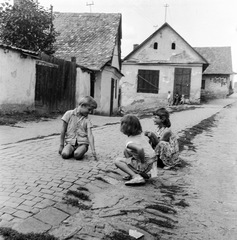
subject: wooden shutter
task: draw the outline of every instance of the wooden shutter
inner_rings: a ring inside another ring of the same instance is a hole
[[[137,88],[137,92],[148,93],[158,93],[159,88],[159,70],[138,70],[138,77]]]

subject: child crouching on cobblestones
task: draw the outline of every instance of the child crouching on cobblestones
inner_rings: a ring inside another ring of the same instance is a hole
[[[129,175],[123,178],[126,180],[130,180],[125,182],[125,185],[130,185],[141,184],[145,183],[145,178],[150,178],[147,174],[152,168],[153,163],[157,160],[154,151],[149,143],[149,139],[143,134],[141,125],[139,120],[136,116],[132,115],[125,115],[121,120],[120,131],[129,137],[126,142],[126,147],[124,151],[124,158],[117,158],[115,162],[116,166],[123,171]]]
[[[164,108],[160,108],[153,113],[154,117],[153,120],[155,125],[157,125],[157,129],[156,133],[147,131],[146,130],[145,135],[149,137],[150,141],[150,143],[155,150],[157,157],[157,164],[158,166],[167,170],[173,167],[178,163],[179,159],[179,147],[178,142],[176,137],[173,133],[170,128],[171,127],[171,123],[169,117],[169,112]]]
[[[97,108],[97,104],[95,100],[90,96],[86,96],[80,100],[78,107],[73,110],[70,110],[65,113],[62,118],[63,123],[60,136],[60,141],[59,154],[61,154],[62,158],[67,159],[73,156],[77,161],[83,158],[85,153],[88,151],[88,145],[90,145],[94,159],[97,160],[94,143],[94,139],[91,128],[92,128],[92,123],[88,118],[88,114]]]

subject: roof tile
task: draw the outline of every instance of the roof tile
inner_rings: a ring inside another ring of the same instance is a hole
[[[195,47],[194,49],[206,59],[209,63],[210,64],[204,72],[204,74],[231,74],[233,73],[232,66],[231,47]]]
[[[120,27],[121,21],[121,14],[117,13],[57,13],[54,22],[54,26],[56,31],[61,34],[57,37],[56,46],[57,50],[54,56],[67,60],[71,60],[71,57],[76,57],[77,64],[95,70],[100,70],[107,62],[111,61],[113,54],[114,46],[115,48],[116,38]]]

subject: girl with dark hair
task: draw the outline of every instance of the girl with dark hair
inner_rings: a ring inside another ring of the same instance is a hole
[[[132,115],[125,115],[121,120],[120,131],[129,137],[126,142],[126,147],[124,151],[124,157],[116,159],[115,164],[121,170],[129,175],[123,178],[126,180],[130,180],[125,182],[125,185],[130,185],[141,184],[145,183],[145,178],[150,178],[147,174],[152,168],[153,164],[156,160],[156,155],[149,142],[148,138],[144,136],[141,125],[139,120],[136,116]]]
[[[150,143],[155,150],[157,157],[157,165],[165,169],[169,169],[176,165],[179,159],[179,147],[178,142],[176,137],[173,133],[170,128],[171,127],[171,123],[169,117],[169,112],[164,108],[160,108],[153,113],[154,117],[153,120],[155,125],[157,125],[157,130],[155,133],[153,132],[146,131],[145,134],[150,139]]]

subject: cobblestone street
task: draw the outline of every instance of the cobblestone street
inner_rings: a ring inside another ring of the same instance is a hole
[[[175,171],[169,171],[159,170],[158,177],[150,180],[146,185],[133,188],[124,186],[121,172],[115,168],[113,161],[117,156],[121,156],[126,136],[122,135],[119,130],[119,118],[111,118],[111,122],[100,124],[94,121],[99,117],[92,119],[97,127],[93,130],[95,138],[95,143],[99,161],[93,161],[90,149],[83,161],[63,160],[58,154],[59,134],[61,121],[57,120],[47,129],[47,123],[38,123],[38,131],[43,124],[44,132],[41,137],[31,135],[29,131],[30,127],[20,128],[0,127],[0,134],[7,133],[3,138],[0,147],[0,212],[1,226],[7,226],[24,233],[31,232],[41,233],[47,232],[61,239],[69,239],[98,240],[111,233],[123,230],[128,233],[129,229],[135,229],[145,235],[145,240],[151,239],[209,239],[232,240],[237,235],[236,228],[237,211],[236,186],[237,181],[236,160],[237,153],[236,146],[237,139],[236,116],[236,98],[233,97],[214,104],[205,105],[194,110],[188,110],[171,113],[172,128],[180,137],[183,130],[194,126],[215,114],[215,127],[196,136],[192,141],[195,147],[195,151],[185,148],[182,155],[190,165]],[[154,126],[151,118],[145,118],[141,120],[144,130],[153,130]]]

